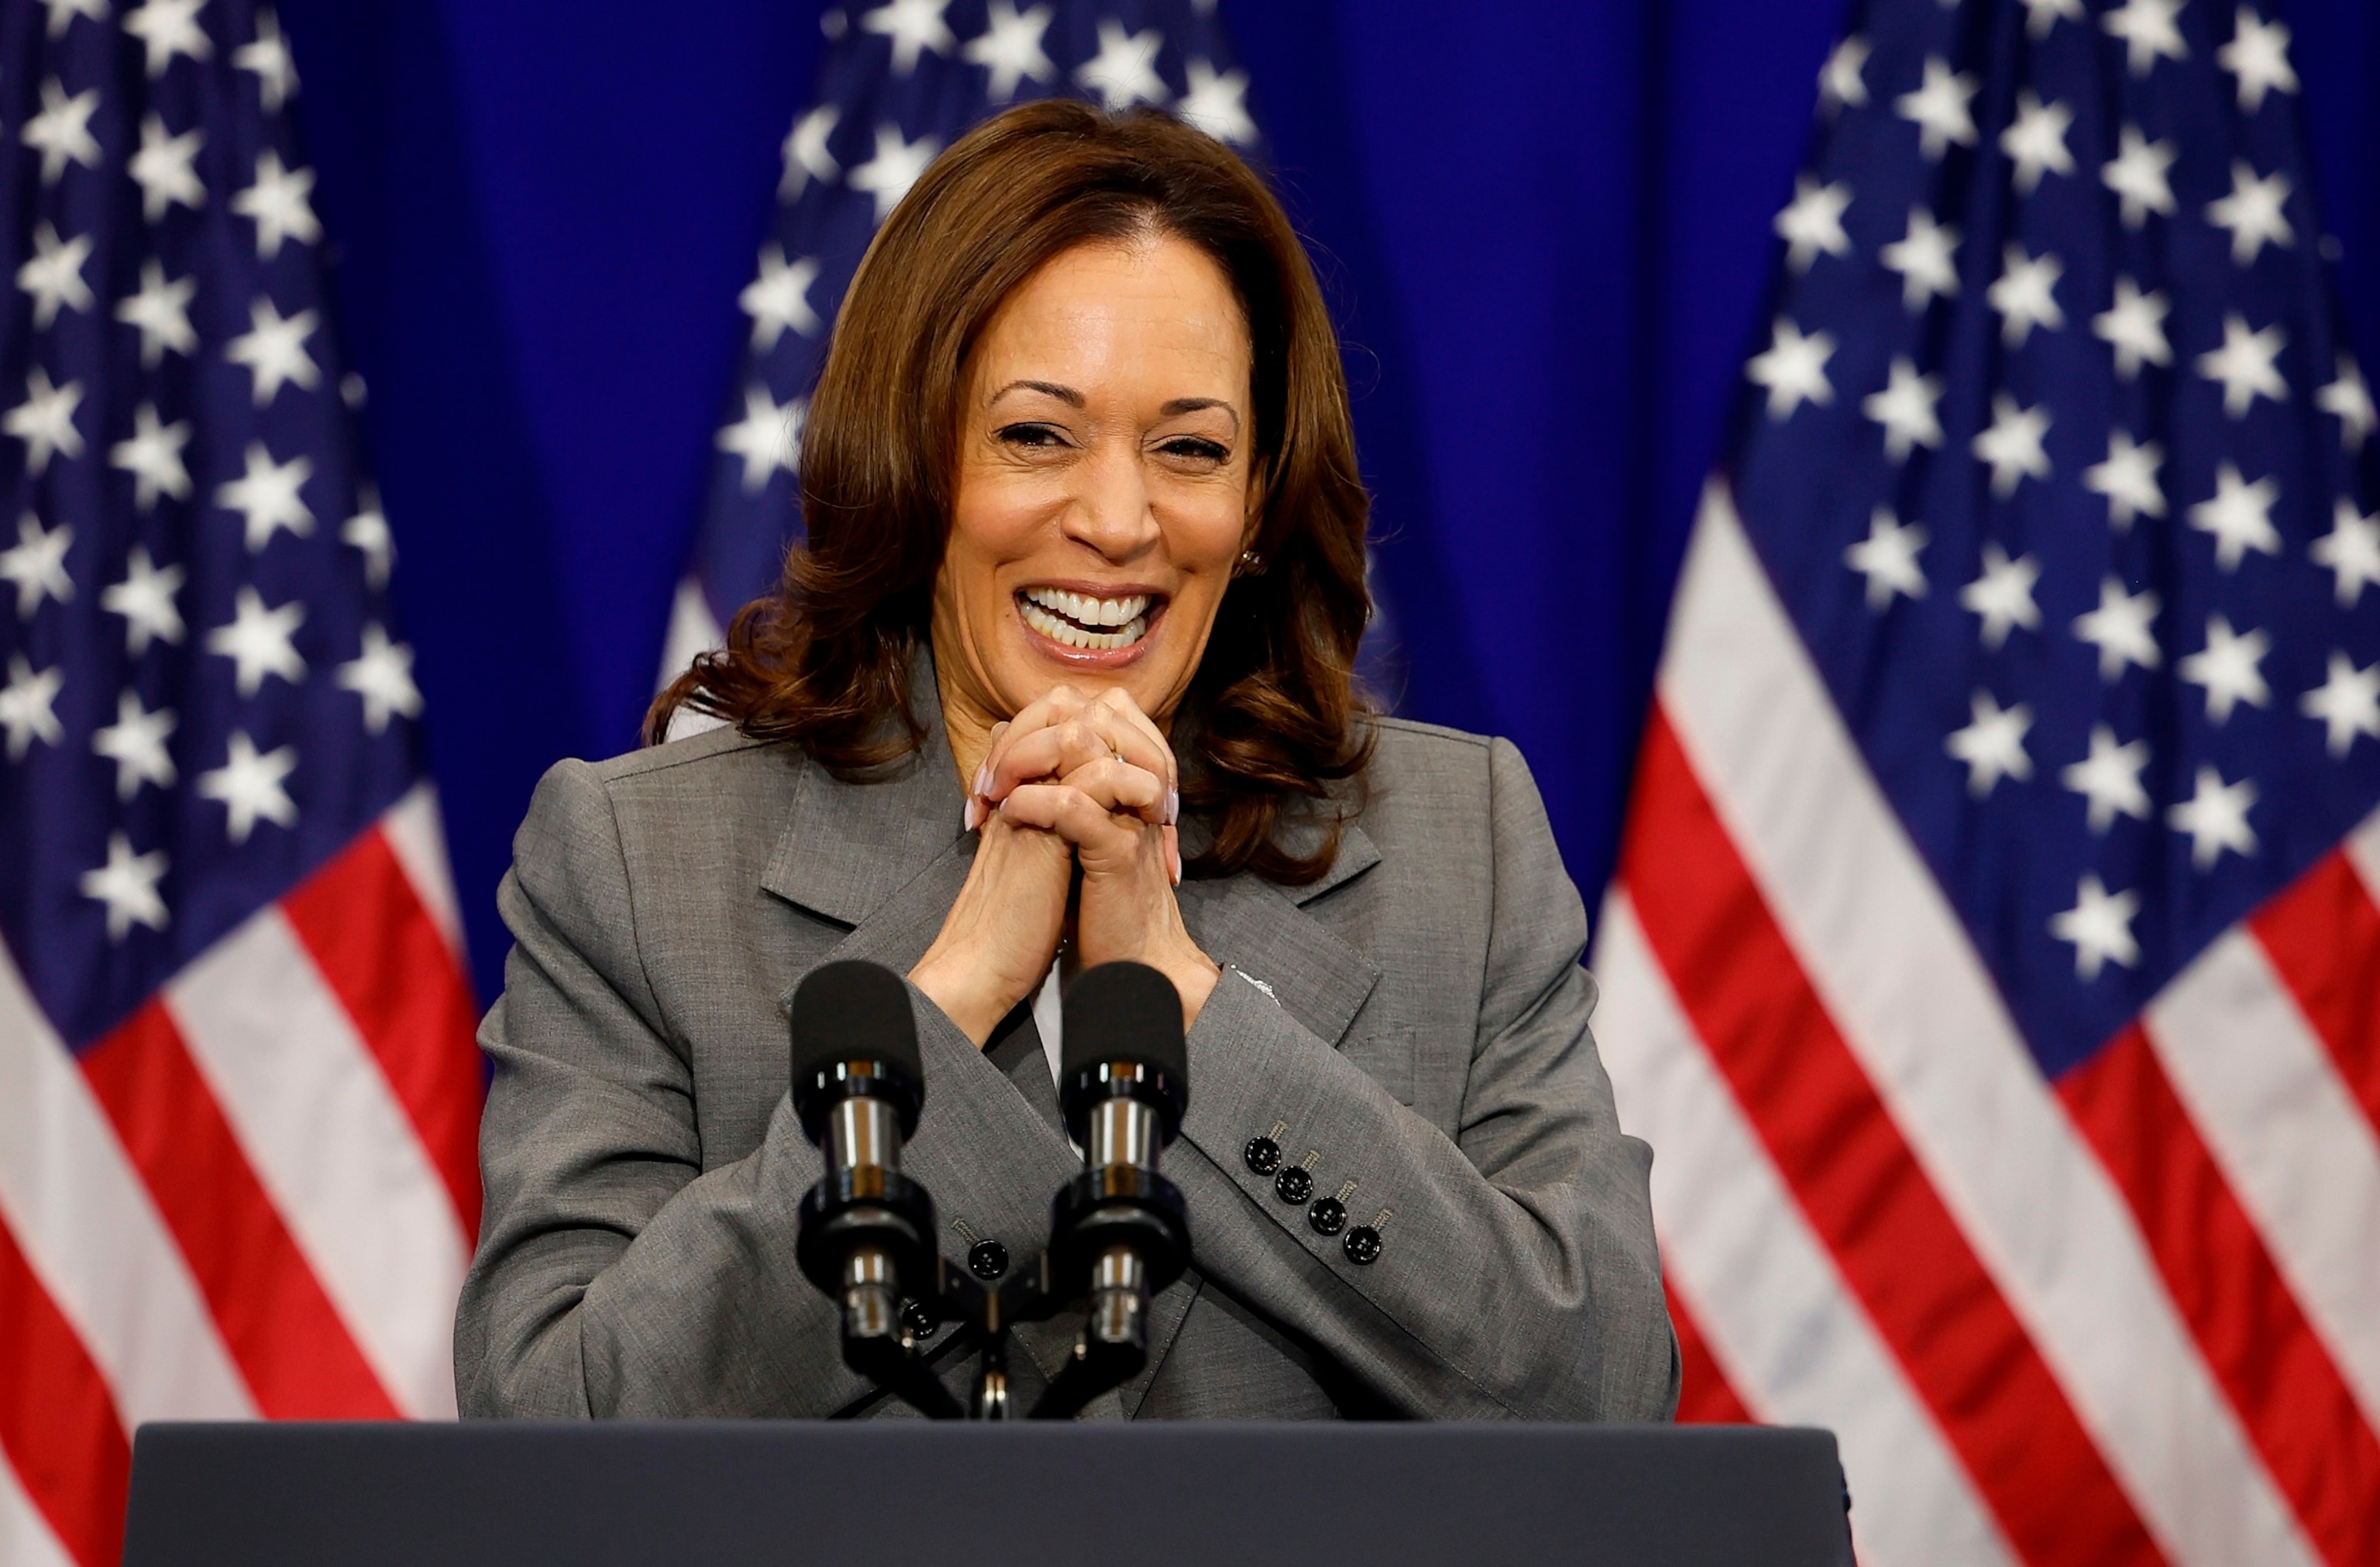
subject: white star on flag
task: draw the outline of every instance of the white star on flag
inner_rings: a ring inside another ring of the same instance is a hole
[[[274,12],[268,7],[258,11],[255,40],[233,52],[234,67],[257,77],[261,104],[268,114],[278,114],[298,85],[293,58],[279,30]]]
[[[2038,629],[2042,615],[2033,593],[2041,573],[2040,562],[2030,554],[2010,560],[1998,542],[1985,541],[1982,547],[1981,574],[1960,591],[1961,606],[1981,617],[1980,637],[1985,649],[1996,651],[2004,646],[2011,628]]]
[[[2380,739],[2380,662],[2360,671],[2347,654],[2335,650],[2329,656],[2325,684],[2305,693],[2301,701],[2301,711],[2325,723],[2327,751],[2334,759],[2346,757],[2359,735]]]
[[[1767,390],[1767,413],[1772,419],[1787,419],[1803,401],[1827,406],[1833,401],[1833,388],[1824,368],[1835,350],[1835,339],[1824,330],[1804,336],[1791,321],[1780,316],[1774,324],[1771,346],[1747,362],[1747,377]]]
[[[0,688],[0,728],[6,728],[7,757],[12,763],[21,761],[35,740],[54,747],[64,734],[53,708],[64,682],[64,670],[58,666],[36,672],[21,653],[10,654],[8,685]]]
[[[120,693],[116,723],[95,731],[92,740],[93,752],[116,763],[118,800],[130,801],[144,783],[170,788],[178,775],[165,743],[177,725],[176,716],[169,708],[146,712],[138,693],[128,689]]]
[[[2268,91],[2296,93],[2301,84],[2288,55],[2290,35],[2289,28],[2277,21],[2266,23],[2244,5],[2237,8],[2234,38],[2216,52],[2218,67],[2237,79],[2237,104],[2250,115],[2260,110]]]
[[[32,297],[32,321],[36,331],[50,327],[63,306],[79,313],[87,311],[94,302],[93,293],[80,273],[93,246],[88,234],[62,243],[51,224],[42,220],[36,227],[33,237],[34,255],[22,263],[15,275],[18,285]]]
[[[337,668],[335,678],[339,687],[359,694],[365,705],[365,727],[372,735],[383,734],[393,712],[412,719],[421,711],[421,697],[411,674],[414,654],[408,646],[392,642],[380,624],[368,623],[362,630],[359,657]]]
[[[880,125],[875,131],[875,155],[868,162],[855,167],[847,177],[849,186],[875,197],[875,221],[880,225],[906,193],[939,151],[939,144],[933,137],[921,135],[916,142],[905,141],[897,125]]]
[[[1907,357],[1896,355],[1889,368],[1888,387],[1862,400],[1862,412],[1884,428],[1887,455],[1894,461],[1903,461],[1914,445],[1938,449],[1944,438],[1936,407],[1945,390],[1941,377],[1920,374]]]
[[[1056,66],[1044,50],[1043,40],[1054,14],[1050,5],[1038,5],[1020,14],[1008,0],[991,0],[987,11],[986,30],[965,45],[961,55],[968,63],[983,67],[988,71],[987,96],[994,103],[1007,103],[1022,81],[1050,82],[1056,76]]]
[[[226,760],[223,767],[199,774],[195,784],[197,795],[226,806],[226,833],[232,844],[244,844],[260,819],[285,828],[294,825],[298,810],[283,784],[298,764],[295,747],[286,746],[260,754],[245,731],[235,729],[229,736]]]
[[[2127,124],[2120,128],[2119,156],[2102,166],[2102,183],[2120,199],[2120,217],[2127,229],[2140,229],[2151,213],[2170,216],[2178,209],[2168,174],[2179,152],[2171,140],[2148,141],[2135,126]]]
[[[100,103],[100,92],[94,88],[68,99],[55,78],[48,78],[41,84],[42,111],[27,119],[19,132],[22,144],[42,152],[41,179],[44,186],[56,184],[69,161],[92,169],[100,165],[100,148],[88,125]]]
[[[2095,980],[2108,961],[2129,968],[2136,966],[2141,954],[2130,927],[2141,905],[2137,893],[2128,891],[2111,895],[2095,873],[2084,873],[2078,882],[2076,907],[2052,917],[2048,928],[2052,938],[2076,946],[2076,977],[2085,982]]]
[[[1961,237],[1957,227],[1939,225],[1924,208],[1912,207],[1904,238],[1881,246],[1878,254],[1881,264],[1903,277],[1903,305],[1912,312],[1925,310],[1936,297],[1954,297],[1960,292],[1954,257]]]
[[[136,659],[146,652],[152,639],[177,646],[182,640],[186,630],[175,597],[186,578],[181,566],[154,567],[145,547],[134,546],[128,560],[126,578],[102,590],[100,601],[103,610],[125,617],[128,652]]]
[[[2259,629],[2241,635],[2234,632],[2226,616],[2218,613],[2209,616],[2206,647],[2179,661],[2176,671],[2182,681],[2201,686],[2205,693],[2207,718],[2217,726],[2224,725],[2239,702],[2260,708],[2269,706],[2270,689],[2260,665],[2271,647],[2270,636]]]
[[[1117,114],[1137,103],[1166,103],[1169,94],[1154,65],[1162,45],[1162,34],[1155,28],[1134,33],[1113,19],[1103,18],[1098,23],[1099,52],[1075,73],[1075,81],[1087,91],[1098,93],[1106,111]]]
[[[2375,410],[2374,402],[2352,355],[2342,351],[2338,356],[2336,380],[2315,391],[2315,407],[2339,419],[2341,443],[2350,453],[2360,452],[2364,441],[2380,426],[2380,410]]]
[[[271,404],[283,385],[293,383],[307,391],[319,384],[320,370],[304,346],[319,321],[319,312],[307,309],[289,318],[282,317],[271,298],[260,297],[251,302],[251,330],[230,340],[225,348],[225,360],[247,368],[251,373],[253,404],[260,408]]]
[[[2191,837],[2192,867],[2202,873],[2211,869],[2227,849],[2245,856],[2256,854],[2260,844],[2246,816],[2260,796],[2252,778],[2226,784],[2216,767],[2203,764],[2196,770],[2193,797],[2172,807],[2167,813],[2168,826]]]
[[[2369,517],[2360,516],[2354,504],[2343,497],[2335,501],[2332,531],[2309,545],[2308,555],[2315,564],[2334,573],[2337,601],[2343,610],[2354,608],[2365,585],[2380,586],[2380,513]]]
[[[2022,245],[2012,241],[2004,249],[2002,274],[1986,289],[1986,302],[2003,317],[2002,340],[2010,347],[2022,347],[2036,326],[2054,331],[2064,328],[2066,318],[2053,293],[2063,273],[2063,261],[2052,252],[2029,258]]]
[[[779,406],[765,386],[755,384],[747,387],[745,418],[717,433],[717,449],[739,456],[744,466],[742,484],[746,493],[756,493],[765,486],[776,469],[797,473],[799,428],[806,405],[800,398]]]
[[[1939,162],[1950,145],[1973,146],[1978,134],[1970,105],[1979,87],[1975,78],[1952,71],[1939,56],[1927,57],[1920,88],[1895,100],[1897,114],[1919,127],[1921,153],[1929,161]]]
[[[133,435],[109,448],[109,464],[134,476],[136,508],[143,513],[151,512],[160,493],[180,500],[188,497],[192,483],[181,453],[192,435],[188,420],[162,425],[153,403],[144,401],[135,408]]]
[[[797,200],[811,179],[831,180],[841,174],[840,165],[827,149],[827,140],[840,117],[839,107],[831,103],[818,106],[795,119],[783,145],[783,171],[778,190],[781,202]]]
[[[1864,67],[1872,52],[1871,45],[1859,34],[1846,36],[1836,45],[1821,70],[1818,81],[1821,108],[1830,116],[1844,107],[1862,107],[1870,100],[1864,76]]]
[[[2155,592],[2145,589],[2136,595],[2128,595],[2120,580],[2111,575],[2103,578],[2099,606],[2074,620],[2073,630],[2078,638],[2097,648],[2099,671],[2103,682],[2112,683],[2120,678],[2130,665],[2155,669],[2162,660],[2152,628],[2160,603]]]
[[[64,564],[75,534],[71,526],[62,523],[46,530],[37,516],[29,511],[19,516],[17,545],[0,553],[0,578],[17,585],[16,608],[19,620],[30,620],[46,598],[62,603],[72,601],[75,589]]]
[[[1992,490],[2002,500],[2013,494],[2023,479],[2046,480],[2052,468],[2043,443],[2052,421],[2045,405],[2024,409],[2005,392],[1994,394],[1994,422],[1973,440],[1973,455],[1992,468]]]
[[[195,277],[168,282],[158,260],[150,257],[142,261],[140,289],[119,301],[115,317],[140,331],[142,367],[154,369],[167,348],[188,356],[197,347],[198,338],[188,311],[197,287]]]
[[[2172,364],[2172,353],[2163,324],[2171,304],[2161,290],[2143,294],[2130,276],[2119,276],[2115,280],[2111,308],[2093,318],[2093,333],[2112,346],[2118,376],[2128,382],[2136,378],[2143,362],[2163,367]]]
[[[2119,813],[2141,820],[2148,820],[2154,806],[2140,778],[2151,754],[2145,738],[2119,746],[2109,726],[2103,723],[2094,724],[2086,759],[2062,769],[2059,779],[2065,787],[2086,797],[2087,821],[2092,832],[2104,835]]]
[[[2126,0],[2126,4],[2107,15],[2102,21],[2103,30],[2127,45],[2128,68],[2134,77],[2145,77],[2159,58],[2186,59],[2189,52],[2175,20],[2185,0]]]
[[[216,490],[216,504],[244,514],[246,547],[250,553],[261,553],[279,529],[302,538],[311,533],[315,518],[300,492],[313,472],[310,459],[301,455],[276,465],[262,441],[250,441],[245,454],[246,471],[240,479],[225,483]]]
[[[1925,528],[1915,523],[1901,525],[1889,508],[1879,506],[1873,511],[1868,538],[1851,546],[1843,553],[1846,565],[1865,577],[1867,607],[1879,612],[1888,607],[1896,593],[1913,598],[1925,597],[1928,586],[1917,557],[1928,540]]]
[[[1254,142],[1258,132],[1245,104],[1248,79],[1244,71],[1231,70],[1218,73],[1206,59],[1190,59],[1184,67],[1187,90],[1173,106],[1176,115],[1219,140],[1242,147]]]
[[[2258,395],[2278,403],[2288,400],[2288,388],[2277,367],[2277,358],[2286,344],[2286,334],[2278,323],[2252,333],[2237,312],[2227,312],[2222,346],[2199,356],[2196,364],[2202,377],[2223,384],[2225,413],[2234,419],[2244,418]]]
[[[2029,781],[2034,766],[2022,742],[2034,721],[2030,708],[2022,702],[2003,710],[1989,692],[1979,688],[1971,696],[1971,723],[1949,735],[1944,744],[1947,753],[1969,768],[1969,792],[1973,798],[1985,799],[2002,778]]]
[[[70,381],[63,387],[52,386],[45,368],[36,363],[28,372],[26,399],[0,417],[0,431],[23,441],[28,448],[27,468],[34,476],[43,472],[53,454],[62,453],[70,459],[80,456],[85,443],[73,420],[83,394],[79,382]]]
[[[304,677],[307,665],[291,642],[294,633],[305,619],[304,605],[296,599],[268,611],[254,588],[243,585],[237,590],[234,621],[207,634],[206,650],[232,659],[236,665],[236,686],[240,697],[253,697],[268,674],[294,684]]]
[[[367,484],[358,499],[358,510],[341,526],[341,541],[363,554],[367,584],[376,590],[387,585],[395,556],[393,538],[374,488]]]
[[[275,152],[268,148],[258,156],[254,184],[236,193],[230,202],[233,213],[252,219],[256,225],[258,257],[268,261],[276,256],[286,238],[310,245],[321,237],[321,225],[310,206],[310,196],[316,176],[311,169],[286,170]]]
[[[152,80],[162,76],[176,57],[185,55],[196,61],[212,57],[212,44],[196,19],[207,0],[147,0],[147,4],[127,14],[122,24],[125,32],[144,42],[146,75]]]
[[[2046,173],[2070,175],[2076,165],[2064,138],[2073,120],[2073,111],[2061,102],[2045,105],[2034,92],[2027,89],[2020,91],[2014,119],[1998,140],[1999,150],[2014,163],[2013,184],[2021,194],[2033,194]]]
[[[2235,572],[2246,550],[2277,556],[2282,542],[2269,515],[2279,495],[2277,481],[2269,477],[2247,484],[2235,465],[2227,460],[2217,468],[2217,494],[2191,507],[2188,525],[2215,538],[2217,565],[2227,574]]]
[[[2022,0],[2027,11],[2027,35],[2036,41],[2046,38],[2060,19],[2082,20],[2084,15],[2081,0]]]
[[[2135,517],[2142,515],[2161,518],[2167,515],[2167,504],[2156,476],[2165,457],[2159,442],[2137,443],[2128,431],[2110,429],[2107,458],[2085,468],[2081,479],[2084,488],[2107,499],[2111,525],[2119,531],[2128,531]]]
[[[135,856],[125,832],[111,832],[104,866],[81,874],[77,884],[81,893],[105,905],[107,931],[111,942],[120,943],[135,923],[155,931],[163,931],[168,924],[168,911],[156,887],[168,869],[169,858],[162,849]]]
[[[2295,233],[2283,210],[2292,185],[2280,171],[2260,179],[2244,161],[2233,162],[2233,188],[2230,194],[2209,204],[2205,213],[2210,223],[2232,234],[2232,260],[2241,267],[2251,264],[2267,242],[2285,249],[2294,244]]]
[[[808,256],[788,262],[780,245],[772,242],[760,252],[759,275],[738,296],[738,305],[752,321],[751,345],[757,351],[771,351],[788,327],[804,335],[813,335],[822,323],[806,298],[820,271],[820,261]]]
[[[923,51],[947,56],[956,42],[943,17],[950,0],[891,0],[886,4],[861,16],[862,30],[886,37],[890,41],[892,66],[896,76],[905,78],[913,73]]]
[[[46,36],[53,40],[62,37],[76,18],[82,17],[97,21],[105,21],[108,0],[42,0],[47,10]]]
[[[194,128],[178,136],[169,136],[161,117],[153,112],[145,116],[140,128],[141,145],[128,162],[128,173],[141,188],[144,219],[152,225],[160,221],[176,202],[196,211],[203,207],[207,192],[194,167],[194,160],[204,140],[201,130]]]
[[[1788,264],[1796,273],[1806,272],[1818,254],[1849,255],[1852,246],[1841,219],[1852,197],[1849,185],[1840,183],[1824,185],[1806,174],[1797,176],[1795,198],[1774,220],[1775,233],[1789,243]]]

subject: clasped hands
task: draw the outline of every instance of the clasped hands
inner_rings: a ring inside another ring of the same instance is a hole
[[[1185,1028],[1195,1020],[1220,972],[1184,927],[1173,889],[1180,880],[1178,769],[1165,735],[1123,690],[1110,687],[1093,698],[1062,684],[991,731],[990,749],[969,784],[965,821],[982,835],[971,870],[939,935],[909,976],[979,1048],[1012,1008],[1041,988],[1062,939],[1070,935],[1083,966],[1121,960],[1143,962],[1169,976],[1183,997]]]

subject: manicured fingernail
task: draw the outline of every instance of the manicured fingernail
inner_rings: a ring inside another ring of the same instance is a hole
[[[964,815],[964,831],[977,831],[988,818],[985,804],[979,796],[971,795],[965,804]]]
[[[988,760],[979,765],[972,784],[972,792],[978,796],[988,795],[991,771]]]
[[[1169,856],[1172,884],[1177,887],[1181,884],[1183,878],[1182,863],[1178,846],[1169,846]]]
[[[1178,788],[1168,788],[1165,819],[1165,826],[1178,826],[1180,812],[1180,799]]]

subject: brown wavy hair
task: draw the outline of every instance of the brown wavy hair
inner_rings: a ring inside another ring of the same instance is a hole
[[[924,735],[909,698],[910,664],[929,638],[930,599],[953,511],[962,390],[968,354],[1003,300],[1045,263],[1075,246],[1176,237],[1212,256],[1233,285],[1250,330],[1259,513],[1250,548],[1262,565],[1232,580],[1174,730],[1184,806],[1209,838],[1186,872],[1217,877],[1246,869],[1281,884],[1310,883],[1331,865],[1347,806],[1329,807],[1332,784],[1361,773],[1372,741],[1353,665],[1370,607],[1364,577],[1366,516],[1338,344],[1308,260],[1282,208],[1248,164],[1213,138],[1152,110],[1112,117],[1076,102],[1048,100],[1010,109],[971,131],[931,164],[877,235],[845,297],[806,422],[798,473],[807,540],[789,553],[779,587],[736,613],[722,650],[701,655],[651,706],[644,737],[657,744],[682,706],[718,716],[754,738],[794,743],[840,776],[862,775],[916,751]],[[1305,854],[1281,842],[1293,810],[1321,830],[1293,834]]]

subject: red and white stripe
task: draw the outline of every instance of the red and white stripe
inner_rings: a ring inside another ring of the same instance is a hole
[[[451,1319],[479,1215],[474,1147],[480,1086],[469,994],[433,797],[419,788],[286,898],[245,922],[79,1060],[66,1047],[0,952],[0,1561],[107,1567],[118,1555],[131,1430],[152,1418],[452,1416]]]
[[[2372,1375],[2380,1349],[2380,828],[2372,828],[2199,960],[2152,1005],[2143,1027],[2056,1085],[2040,1074],[1966,934],[1872,778],[1719,485],[1707,491],[1679,589],[1617,885],[1599,925],[1596,958],[1606,998],[1597,1029],[1626,1122],[1656,1144],[1656,1218],[1698,1343],[1734,1397],[1761,1418],[1833,1425],[1842,1435],[1864,1561],[2348,1562],[2380,1560],[2380,1468]]]

